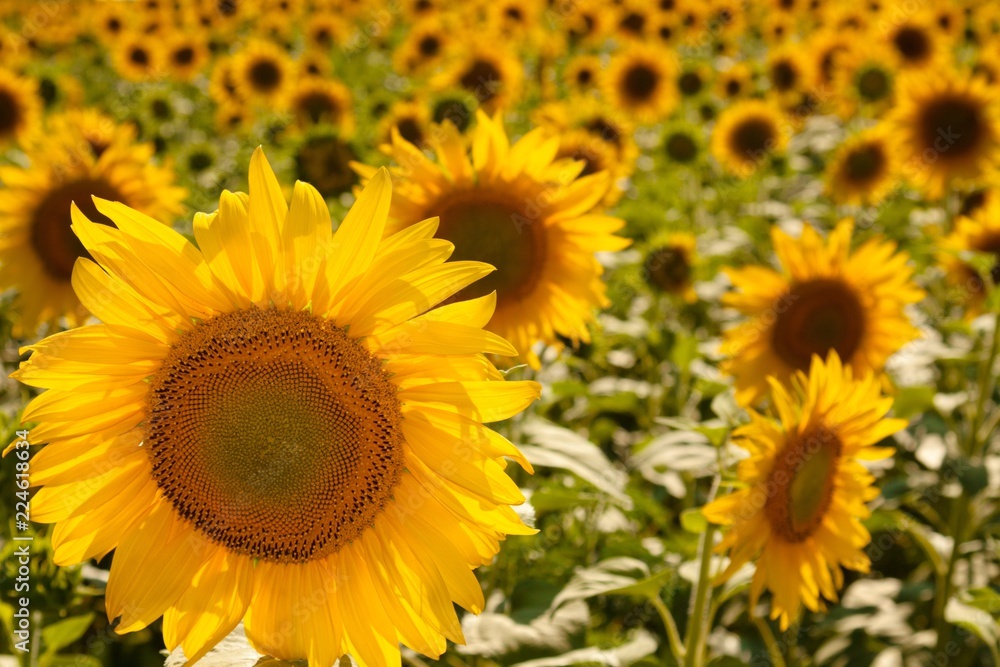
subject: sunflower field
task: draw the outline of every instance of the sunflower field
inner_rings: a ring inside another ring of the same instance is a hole
[[[983,0],[0,0],[0,552],[0,667],[430,667],[852,667],[1000,667],[1000,66],[1000,2]]]

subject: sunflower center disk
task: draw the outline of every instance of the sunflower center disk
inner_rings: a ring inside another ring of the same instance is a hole
[[[834,432],[823,426],[810,432],[795,436],[776,460],[767,482],[771,493],[765,505],[765,513],[773,530],[790,543],[799,543],[811,536],[819,526],[830,505],[838,465],[843,445]]]
[[[327,555],[356,538],[373,521],[390,497],[402,471],[401,416],[397,395],[379,361],[332,323],[304,312],[253,309],[228,313],[207,320],[179,339],[151,382],[145,443],[158,485],[180,515],[191,521],[203,534],[233,551],[273,562],[302,562]]]
[[[452,260],[473,260],[492,264],[497,270],[464,289],[452,298],[459,300],[479,297],[496,290],[499,300],[521,298],[532,291],[541,273],[545,250],[545,232],[542,221],[506,203],[476,200],[454,202],[440,211],[439,237],[450,241],[456,246]]]
[[[846,160],[847,174],[851,180],[857,182],[865,182],[879,175],[885,165],[885,156],[878,146],[867,146],[851,153]]]
[[[922,131],[927,146],[935,149],[940,154],[939,158],[944,160],[960,158],[975,150],[980,144],[983,126],[979,111],[975,105],[958,98],[945,98],[929,104],[923,114]],[[945,145],[942,149],[942,141]]]
[[[0,89],[0,135],[6,135],[13,132],[19,120],[18,103],[11,93]]]
[[[768,120],[752,118],[745,121],[735,128],[731,136],[731,146],[735,154],[745,156],[747,160],[758,161],[762,159],[767,151],[771,149],[775,138],[775,128]]]
[[[809,368],[813,354],[825,359],[830,350],[835,350],[845,362],[849,361],[861,343],[865,325],[863,307],[854,291],[839,280],[818,279],[794,285],[786,297],[783,309],[778,315],[774,326],[772,344],[775,351],[784,361],[793,367],[804,370]]]
[[[87,251],[71,229],[71,205],[74,201],[82,213],[94,223],[109,224],[110,220],[98,211],[93,203],[92,196],[114,201],[123,199],[122,195],[112,186],[104,181],[96,179],[84,179],[66,183],[51,190],[36,208],[31,223],[31,242],[47,273],[55,280],[68,282],[71,278],[74,264],[77,258],[87,255]]]
[[[651,98],[656,90],[659,80],[658,75],[649,67],[645,65],[637,65],[627,70],[622,83],[624,92],[627,97],[638,102],[642,102]]]

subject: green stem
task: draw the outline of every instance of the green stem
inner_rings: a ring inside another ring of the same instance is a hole
[[[704,645],[705,639],[710,629],[706,627],[709,621],[706,606],[714,586],[711,576],[711,559],[715,530],[715,526],[709,522],[700,542],[700,558],[699,575],[694,594],[694,598],[685,645],[687,649],[685,660],[685,667],[702,667],[704,660]]]
[[[751,613],[751,618],[758,629],[764,641],[767,648],[774,667],[786,667],[786,663],[772,631],[770,627],[766,621],[758,615]]]
[[[953,544],[945,571],[939,582],[939,594],[935,596],[934,613],[935,628],[937,632],[937,650],[942,650],[947,644],[951,635],[951,626],[945,618],[946,605],[953,592],[953,581],[955,567],[959,559],[959,551],[966,538],[970,500],[964,493],[953,500],[949,514],[949,522]],[[994,389],[994,380],[992,370],[1000,350],[1000,313],[996,313],[988,353],[984,356],[978,369],[977,394],[975,408],[967,435],[963,453],[968,460],[978,456],[981,445],[989,438],[981,439],[979,434],[986,415],[986,407]]]
[[[676,624],[672,615],[661,598],[659,592],[655,597],[649,598],[660,617],[666,630],[671,652],[678,664],[685,658],[685,649],[680,637]]]

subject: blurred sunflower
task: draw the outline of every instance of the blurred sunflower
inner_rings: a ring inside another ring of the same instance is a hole
[[[150,40],[148,36],[137,32],[132,32],[113,41],[113,59],[116,70],[125,79],[137,82],[153,80],[159,77],[164,71],[163,62],[162,44],[158,45],[158,40]]]
[[[915,14],[905,16],[889,26],[888,35],[878,34],[876,39],[886,40],[893,51],[901,68],[913,72],[927,71],[937,64],[942,64],[947,59],[950,45],[946,35],[935,29],[933,25],[927,21],[924,15]]]
[[[295,169],[297,178],[311,184],[325,197],[335,197],[349,191],[357,182],[357,176],[350,166],[352,161],[357,159],[356,149],[334,131],[322,127],[307,134],[305,138],[298,146],[295,152]]]
[[[748,177],[769,158],[784,152],[788,139],[783,128],[784,118],[780,110],[772,104],[759,100],[743,100],[733,104],[722,112],[712,132],[711,141],[711,152],[725,170],[740,177]]]
[[[329,12],[316,12],[310,16],[304,31],[307,48],[328,54],[336,47],[346,42],[350,34],[350,27],[338,16]]]
[[[738,479],[745,488],[712,501],[701,510],[709,521],[730,527],[715,550],[729,553],[729,566],[718,578],[721,583],[752,559],[757,561],[750,591],[750,608],[755,608],[765,588],[772,593],[770,618],[778,620],[782,632],[799,617],[803,605],[813,611],[824,611],[825,600],[835,602],[844,583],[843,568],[868,573],[871,563],[864,549],[872,538],[861,522],[871,515],[866,503],[880,494],[863,462],[883,459],[891,455],[892,449],[875,445],[906,426],[906,420],[885,418],[894,401],[881,395],[881,384],[873,372],[858,373],[831,352],[825,362],[818,356],[811,357],[807,374],[798,371],[788,385],[770,379],[776,420],[749,409],[751,422],[734,431],[734,442],[751,454],[738,464]]]
[[[171,37],[164,49],[164,62],[167,73],[173,78],[180,81],[191,81],[195,76],[203,71],[210,55],[203,35],[193,31],[177,31]]]
[[[850,119],[860,111],[868,115],[877,115],[889,107],[893,101],[896,78],[891,55],[885,46],[876,42],[863,41],[853,45],[839,56],[834,76],[835,100],[841,118]]]
[[[744,96],[751,92],[752,80],[752,73],[749,67],[744,63],[738,63],[719,73],[715,86],[717,95],[721,98],[727,100],[734,100]]]
[[[120,202],[168,220],[181,211],[185,190],[174,186],[173,170],[151,164],[153,146],[133,143],[134,132],[126,126],[117,126],[104,117],[99,134],[92,117],[77,113],[51,122],[48,129],[52,133],[31,146],[28,155],[31,166],[26,169],[14,166],[0,167],[0,181],[4,184],[0,201],[0,283],[3,289],[16,289],[19,295],[15,336],[32,337],[41,324],[54,323],[64,316],[69,326],[80,324],[87,314],[73,290],[71,278],[75,261],[87,253],[70,229],[70,210],[72,201],[98,222],[108,222],[94,207],[90,197],[95,196]]]
[[[688,125],[677,124],[666,131],[663,141],[663,151],[667,158],[672,162],[680,164],[688,164],[698,159],[702,149],[700,136],[696,128]]]
[[[613,35],[624,41],[631,40],[645,41],[648,37],[654,22],[654,8],[652,3],[631,1],[633,2],[622,2],[618,8],[614,21]]]
[[[518,98],[523,84],[523,65],[517,57],[505,48],[498,48],[496,44],[477,43],[467,44],[458,49],[449,67],[431,81],[433,85],[440,90],[451,88],[459,88],[472,95],[484,111],[491,112],[505,108]]]
[[[333,126],[343,136],[349,136],[354,130],[354,117],[352,96],[349,88],[340,82],[330,78],[307,77],[298,79],[290,95],[290,109],[299,128],[305,128],[319,124],[327,124]]]
[[[425,103],[418,101],[399,101],[394,104],[380,121],[376,132],[379,144],[391,144],[393,127],[397,130],[402,138],[408,142],[420,148],[425,148],[428,144],[430,133],[430,111]]]
[[[556,157],[584,162],[584,167],[579,176],[586,176],[597,173],[606,172],[611,176],[611,183],[600,205],[606,208],[615,204],[624,193],[617,183],[623,178],[627,178],[632,172],[631,166],[620,161],[614,146],[582,128],[560,132],[560,142]]]
[[[937,256],[938,261],[945,273],[946,280],[958,293],[952,293],[950,300],[964,304],[967,317],[971,319],[983,313],[987,294],[987,281],[975,264],[969,261],[975,254],[990,256],[993,267],[1000,267],[1000,200],[993,190],[982,191],[975,201],[967,200],[962,204],[965,211],[957,217],[953,231],[942,240]],[[992,272],[1000,275],[1000,269],[991,268]],[[996,282],[992,275],[989,282]]]
[[[602,68],[600,57],[595,55],[585,54],[576,56],[569,61],[563,74],[563,80],[567,89],[573,94],[585,94],[596,90]]]
[[[883,126],[877,126],[849,138],[837,150],[826,171],[826,187],[828,195],[836,202],[844,204],[878,204],[895,186],[899,167],[897,155],[892,146],[891,140]]]
[[[193,219],[198,249],[178,232],[124,205],[97,198],[92,206],[107,222],[97,225],[75,209],[72,227],[94,259],[79,260],[72,275],[81,300],[104,322],[43,339],[15,375],[23,383],[48,389],[27,406],[23,419],[37,422],[33,440],[49,444],[33,460],[34,482],[44,485],[33,498],[34,520],[57,524],[52,535],[57,564],[75,563],[114,552],[105,601],[118,633],[136,632],[163,616],[164,640],[194,663],[243,620],[250,643],[262,654],[327,667],[347,652],[361,665],[400,664],[400,642],[435,659],[446,649],[446,640],[464,641],[452,601],[477,614],[485,605],[473,568],[492,560],[506,534],[531,534],[510,507],[524,498],[504,472],[504,456],[531,467],[511,443],[482,424],[516,415],[540,395],[536,382],[506,382],[481,353],[512,354],[511,344],[480,328],[491,316],[494,296],[432,308],[493,269],[478,262],[449,262],[450,243],[431,238],[437,225],[429,220],[398,235],[382,236],[390,201],[389,177],[378,173],[333,235],[327,205],[312,186],[296,183],[289,205],[259,148],[250,163],[250,195],[222,192],[219,211]],[[468,454],[459,460],[447,453],[460,444]],[[299,632],[284,631],[292,614]]]
[[[995,167],[1000,157],[1000,109],[996,95],[981,79],[965,77],[952,69],[906,79],[900,87],[898,102],[890,117],[896,149],[903,159],[904,175],[915,185],[922,188],[930,198],[938,198],[955,182],[974,182],[980,180]]]
[[[22,77],[0,68],[0,147],[17,142],[37,128],[41,115],[41,106],[36,83],[33,79]]]
[[[124,3],[110,2],[97,3],[88,17],[91,23],[91,29],[101,43],[112,43],[123,36],[131,25],[131,15]]]
[[[789,45],[772,51],[768,58],[766,66],[766,75],[770,85],[771,92],[777,96],[778,100],[783,101],[801,95],[811,83],[814,78],[813,64],[800,48]]]
[[[293,88],[293,67],[290,59],[284,50],[272,42],[264,40],[255,40],[236,55],[232,67],[232,80],[240,96],[245,99],[252,100],[273,109],[282,108],[287,96]]]
[[[896,250],[896,244],[874,237],[851,253],[850,244],[854,224],[848,219],[838,224],[826,243],[810,225],[804,225],[800,239],[796,241],[777,228],[772,228],[772,243],[782,270],[778,272],[760,265],[726,270],[736,290],[725,295],[722,302],[751,318],[725,332],[721,353],[729,358],[721,368],[735,377],[737,401],[750,406],[767,394],[769,376],[786,383],[796,372],[808,369],[813,356],[825,356],[832,350],[858,374],[881,371],[886,359],[918,335],[903,308],[922,299],[923,293],[913,282],[908,253]]]
[[[602,92],[612,106],[626,115],[634,117],[641,123],[653,123],[666,117],[676,105],[675,70],[670,52],[637,43],[614,54],[602,77]]]
[[[684,66],[680,71],[676,77],[676,85],[679,95],[683,98],[691,98],[696,97],[702,93],[706,88],[709,82],[710,74],[710,69],[699,63],[693,63]]]
[[[403,74],[420,74],[429,71],[443,62],[450,48],[451,34],[446,28],[444,22],[436,18],[432,18],[420,22],[412,27],[394,52],[393,61],[397,69]]]
[[[693,303],[698,299],[693,287],[693,279],[696,260],[696,240],[693,234],[682,232],[667,232],[655,236],[648,244],[644,253],[645,259],[644,266],[647,273],[647,278],[651,285],[667,294],[678,296],[688,303]]]
[[[440,141],[435,142],[438,165],[395,133],[390,151],[399,166],[392,169],[399,182],[390,217],[390,232],[406,228],[432,215],[440,216],[439,236],[455,244],[455,258],[485,261],[498,268],[495,274],[460,293],[459,298],[477,297],[496,290],[497,308],[486,328],[510,340],[521,357],[537,368],[540,362],[532,347],[538,340],[556,347],[559,335],[575,342],[589,340],[588,323],[592,320],[594,307],[607,304],[601,266],[594,256],[594,251],[613,251],[628,246],[628,240],[613,235],[625,221],[593,211],[611,184],[607,172],[578,177],[586,163],[556,160],[560,140],[538,127],[511,146],[500,121],[478,111],[470,162],[463,139],[451,125],[443,125]],[[363,176],[370,179],[377,171],[374,167],[354,165]]]

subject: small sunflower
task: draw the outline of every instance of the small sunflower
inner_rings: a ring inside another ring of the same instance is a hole
[[[644,267],[649,283],[657,289],[667,294],[680,297],[689,304],[698,300],[693,288],[694,269],[697,261],[696,248],[696,240],[693,234],[682,232],[672,232],[659,235],[651,240],[646,250]]]
[[[523,85],[524,76],[522,63],[513,53],[494,44],[477,43],[458,49],[449,67],[432,80],[432,85],[440,90],[460,88],[475,98],[481,108],[488,112],[506,108],[518,99]]]
[[[164,643],[195,663],[242,620],[253,648],[277,658],[328,667],[347,653],[361,666],[400,664],[400,643],[437,659],[450,641],[464,641],[453,602],[476,614],[486,605],[473,569],[494,559],[506,534],[531,534],[510,507],[524,498],[504,471],[507,456],[531,467],[511,443],[483,425],[522,412],[540,393],[536,382],[506,382],[482,353],[510,355],[511,345],[481,328],[493,312],[494,296],[434,307],[493,269],[479,262],[446,262],[453,246],[433,237],[436,220],[383,238],[391,191],[387,173],[377,173],[335,232],[323,197],[308,184],[296,183],[289,203],[259,148],[250,162],[249,194],[223,192],[218,212],[196,214],[193,224],[198,248],[180,233],[122,204],[98,198],[89,206],[106,222],[98,225],[74,208],[73,230],[94,259],[77,260],[72,279],[80,298],[103,323],[59,334],[31,346],[32,355],[14,375],[25,384],[47,389],[24,410],[35,441],[48,444],[33,460],[33,520],[56,524],[52,538],[57,564],[66,565],[114,553],[106,594],[106,612],[120,634],[142,630],[162,616]]]
[[[322,52],[329,53],[338,46],[346,42],[350,34],[350,26],[333,13],[325,12],[318,12],[311,15],[304,30],[307,48]]]
[[[343,136],[350,136],[354,127],[354,117],[352,96],[349,88],[335,79],[315,77],[307,77],[299,80],[290,94],[290,109],[294,115],[296,124],[302,129],[319,124],[331,125]]]
[[[893,103],[896,81],[895,69],[892,63],[892,55],[885,46],[876,42],[862,41],[852,45],[848,50],[840,53],[835,70],[833,86],[836,92],[835,100],[841,117],[847,119],[852,118],[859,111],[871,116],[878,116]]]
[[[949,294],[949,301],[959,302],[964,306],[967,318],[972,319],[984,313],[988,280],[971,260],[974,255],[992,256],[994,266],[1000,266],[1000,201],[993,190],[980,190],[966,198],[952,232],[942,240],[937,256],[938,261],[945,274],[946,281],[954,291]]]
[[[717,96],[724,100],[735,100],[745,96],[752,91],[753,80],[750,68],[744,63],[738,63],[719,73],[715,86]]]
[[[392,168],[400,182],[390,215],[390,230],[404,229],[433,214],[441,218],[438,236],[456,244],[455,257],[488,261],[499,270],[473,289],[462,292],[461,297],[479,296],[496,289],[497,308],[487,328],[510,340],[522,357],[536,367],[540,364],[532,347],[537,341],[556,346],[558,335],[575,341],[587,341],[594,307],[607,303],[600,265],[593,252],[622,249],[629,241],[613,235],[625,222],[594,211],[610,186],[610,175],[604,172],[577,178],[586,163],[555,159],[560,139],[537,128],[511,146],[500,121],[479,111],[472,141],[472,159],[467,155],[464,140],[451,125],[443,125],[440,141],[435,142],[438,165],[394,132],[391,153],[400,166]],[[358,164],[355,169],[370,179],[377,170]]]
[[[701,139],[695,127],[679,124],[669,128],[665,133],[663,140],[663,151],[665,155],[671,162],[684,165],[692,163],[698,159],[702,150]]]
[[[850,138],[839,147],[827,170],[826,177],[827,193],[834,201],[844,204],[877,204],[895,187],[899,167],[897,156],[884,127],[878,126]]]
[[[632,2],[624,2],[618,7],[614,22],[613,35],[624,41],[630,40],[645,41],[651,32],[655,16],[652,5],[648,3]]]
[[[182,31],[177,31],[172,36],[164,49],[164,63],[167,73],[176,80],[189,81],[203,71],[210,55],[203,36],[196,32]]]
[[[911,72],[927,70],[947,59],[950,48],[949,40],[928,21],[924,14],[906,15],[890,26],[888,34],[879,38],[886,40],[894,53],[901,68]]]
[[[676,75],[673,59],[668,51],[638,44],[634,44],[614,55],[604,73],[602,83],[603,94],[613,107],[643,123],[652,123],[663,119],[674,109],[677,99],[675,85]]]
[[[393,55],[393,61],[399,71],[405,74],[422,74],[432,70],[444,61],[451,47],[452,40],[450,32],[442,21],[436,18],[431,18],[420,22],[413,26],[396,49]]]
[[[351,167],[351,162],[357,159],[356,149],[336,133],[322,127],[319,131],[309,133],[295,151],[295,169],[297,178],[310,183],[325,197],[334,197],[350,191],[357,182],[357,175]]]
[[[12,143],[17,143],[37,127],[41,114],[41,105],[35,81],[0,68],[0,148]]]
[[[242,92],[236,81],[235,58],[231,57],[216,59],[213,65],[209,80],[209,95],[218,105],[243,101]]]
[[[801,49],[789,46],[775,50],[769,55],[766,67],[766,75],[769,82],[771,91],[781,101],[796,97],[806,90],[812,83],[815,76],[812,62],[806,58]]]
[[[232,73],[232,80],[242,98],[251,100],[274,109],[282,106],[293,87],[293,66],[286,52],[273,42],[262,40],[257,40],[252,42],[235,56]]]
[[[722,112],[712,132],[711,141],[711,152],[727,172],[745,178],[755,172],[759,166],[772,157],[784,152],[788,139],[783,113],[772,104],[759,100],[745,100],[733,104]]]
[[[904,174],[913,184],[922,188],[930,198],[939,198],[952,183],[975,182],[985,177],[996,165],[1000,156],[1000,104],[990,87],[983,80],[964,76],[953,69],[907,78],[900,88],[898,102],[890,118],[897,150],[902,157]]]
[[[726,331],[721,351],[729,358],[722,368],[735,377],[737,399],[743,404],[752,405],[768,393],[768,376],[784,383],[798,371],[808,370],[812,357],[833,351],[858,374],[881,371],[886,359],[917,335],[903,308],[922,299],[923,293],[913,282],[908,253],[897,251],[894,243],[875,238],[850,251],[853,223],[848,219],[838,224],[826,243],[813,228],[805,224],[799,241],[772,227],[772,241],[782,271],[756,266],[726,271],[737,291],[728,293],[722,301],[750,319]]]
[[[783,632],[799,617],[803,606],[813,611],[825,610],[825,600],[835,602],[844,583],[843,568],[868,573],[871,563],[864,549],[872,537],[861,522],[871,515],[866,503],[879,496],[874,477],[862,462],[888,458],[893,449],[876,445],[906,426],[905,420],[887,418],[893,399],[882,396],[880,380],[871,372],[859,373],[831,352],[825,360],[813,355],[808,365],[808,374],[798,371],[787,385],[770,379],[777,420],[749,409],[751,423],[734,431],[734,442],[751,454],[738,465],[738,479],[745,488],[712,501],[701,510],[709,521],[729,527],[726,534],[715,550],[729,553],[729,566],[719,577],[720,584],[748,562],[757,560],[750,590],[750,607],[755,607],[765,588],[772,593],[770,618],[777,619]]]
[[[233,99],[219,104],[214,113],[215,126],[222,135],[232,134],[241,134],[246,132],[254,125],[256,118],[254,111],[244,102]]]
[[[71,327],[82,322],[86,314],[73,290],[71,279],[74,263],[87,252],[70,230],[70,209],[73,202],[99,222],[107,220],[93,207],[91,195],[122,202],[137,209],[167,219],[180,212],[185,190],[174,186],[173,170],[152,164],[153,145],[130,142],[134,135],[129,129],[115,127],[108,118],[103,120],[111,129],[97,145],[94,133],[81,131],[77,122],[83,115],[77,112],[66,118],[55,118],[49,125],[50,136],[43,137],[27,150],[31,166],[25,169],[12,166],[0,168],[0,180],[4,185],[0,203],[0,283],[3,289],[15,288],[18,292],[16,336],[31,337],[42,324],[53,323],[64,317]]]
[[[676,76],[676,85],[679,95],[684,98],[693,98],[702,94],[709,84],[710,74],[710,70],[701,64],[696,63],[684,66]]]
[[[377,133],[379,144],[390,144],[394,127],[404,140],[420,148],[424,148],[428,145],[430,137],[430,111],[425,103],[418,101],[401,101],[395,103],[388,112],[379,122]]]
[[[137,82],[149,81],[158,78],[164,71],[163,55],[156,39],[152,40],[146,35],[140,33],[132,32],[114,41],[113,60],[117,71],[125,79]]]
[[[563,75],[563,80],[567,89],[573,94],[584,94],[589,93],[596,89],[602,68],[602,64],[599,56],[586,54],[576,56],[568,62]]]

